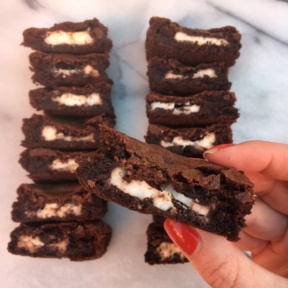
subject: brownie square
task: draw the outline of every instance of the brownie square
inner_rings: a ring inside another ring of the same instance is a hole
[[[115,116],[110,96],[111,88],[111,84],[109,80],[92,83],[83,87],[74,86],[68,87],[47,87],[34,89],[29,92],[30,104],[38,111],[42,110],[51,114],[68,116],[91,117],[104,113],[113,117]]]
[[[12,218],[14,222],[31,222],[76,221],[83,221],[101,219],[107,211],[107,202],[101,199],[94,194],[83,189],[78,182],[72,183],[67,183],[63,182],[58,184],[21,184],[17,190],[18,197],[17,201],[13,203],[12,210]]]
[[[108,78],[106,74],[106,70],[109,65],[108,54],[91,54],[83,55],[61,54],[51,54],[39,52],[34,52],[30,54],[29,58],[31,66],[30,68],[33,73],[32,78],[33,82],[47,86],[84,86],[90,84],[91,82],[104,80],[108,82]]]
[[[111,238],[112,231],[109,225],[100,220],[83,223],[75,222],[69,222],[42,224],[22,224],[12,231],[11,236],[11,240],[8,245],[8,251],[13,254],[18,255],[34,257],[51,258],[68,258],[72,261],[82,261],[100,258],[106,251]]]
[[[104,53],[108,53],[112,46],[112,42],[107,36],[108,29],[94,17],[92,20],[88,20],[81,22],[64,22],[57,24],[50,28],[28,28],[23,33],[23,45],[39,51],[46,52],[60,53],[77,54]]]
[[[236,98],[234,93],[227,91],[205,91],[194,95],[182,97],[165,95],[154,92],[149,93],[146,98],[146,111],[149,123],[165,125],[171,127],[187,126],[190,127],[210,125],[216,123],[220,123],[233,124],[239,116],[238,109],[234,107]]]
[[[75,172],[78,166],[75,159],[88,152],[79,152],[81,151],[74,152],[64,151],[52,149],[40,148],[36,148],[34,149],[26,149],[21,153],[19,162],[21,165],[29,174],[28,176],[35,182],[52,182],[73,181],[77,180]]]
[[[98,125],[99,123],[113,127],[115,123],[115,120],[105,115],[101,115],[86,119],[79,119],[64,117],[54,117],[46,115],[39,115],[35,114],[30,118],[24,119],[22,128],[25,138],[22,142],[22,146],[29,148],[47,148],[71,150],[94,150],[98,148],[99,144],[99,130]]]
[[[250,213],[254,202],[253,185],[243,173],[232,168],[227,168],[212,164],[204,160],[194,160],[171,152],[158,145],[144,143],[105,126],[100,126],[100,145],[99,152],[87,157],[79,158],[79,166],[76,172],[76,176],[85,189],[94,193],[103,199],[117,203],[132,210],[148,214],[158,215],[191,225],[198,228],[225,236],[228,240],[235,241],[239,239],[238,234],[241,228],[245,226],[244,216]]]
[[[232,131],[230,125],[224,124],[214,124],[204,127],[195,127],[173,128],[161,125],[149,124],[147,134],[145,137],[147,143],[159,145],[175,153],[189,157],[198,157],[202,158],[205,151],[217,145],[227,143],[232,143]]]
[[[207,63],[196,65],[198,66],[187,66],[175,59],[169,58],[169,59],[157,57],[149,58],[148,65],[148,71],[147,73],[149,81],[150,90],[163,94],[183,96],[195,94],[207,90],[230,90],[231,84],[228,80],[228,69],[223,62],[217,63],[216,62],[207,64]]]
[[[145,47],[147,59],[157,56],[177,59],[187,65],[194,65],[202,63],[224,62],[228,66],[233,65],[240,54],[239,51],[241,47],[241,36],[235,27],[229,26],[207,30],[197,29],[193,29],[181,26],[177,23],[173,22],[166,18],[152,17],[149,22],[150,25],[147,31]]]

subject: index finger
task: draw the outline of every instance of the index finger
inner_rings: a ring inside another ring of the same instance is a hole
[[[222,147],[215,147],[205,152],[205,158],[213,163],[227,167],[232,167],[245,172],[245,173],[255,185],[255,194],[259,195],[266,203],[275,209],[285,214],[288,214],[288,209],[287,205],[288,199],[288,145],[262,141],[249,141],[237,145],[229,146],[223,149]]]
[[[204,156],[208,160],[214,163],[227,167],[232,167],[247,172],[257,172],[277,180],[283,180],[288,181],[288,145],[278,143],[262,141],[248,141],[235,145],[229,146],[224,149],[220,149],[216,146],[206,151]]]

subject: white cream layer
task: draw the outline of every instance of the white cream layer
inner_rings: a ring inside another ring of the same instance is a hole
[[[61,45],[65,44],[72,45],[83,45],[92,44],[94,41],[89,32],[90,31],[70,32],[69,32],[61,30],[57,30],[55,31],[47,32],[44,41],[46,44],[54,46],[55,45]]]
[[[71,203],[67,203],[61,206],[58,205],[60,204],[54,203],[48,203],[42,208],[44,209],[39,209],[36,213],[36,217],[44,219],[54,217],[58,217],[62,218],[68,215],[73,215],[77,216],[81,215],[82,210],[82,206],[81,204],[75,205]],[[31,217],[31,212],[26,210],[25,214],[29,214]]]
[[[96,78],[97,77],[99,76],[99,72],[96,68],[95,70],[91,65],[87,65],[80,69],[66,69],[58,68],[54,67],[52,70],[53,73],[57,76],[61,75],[64,79],[65,78],[74,74],[78,74],[83,73],[86,75],[90,75]]]
[[[192,141],[188,140],[184,140],[181,136],[175,136],[171,142],[166,142],[168,141],[161,140],[161,146],[165,148],[176,146],[184,146],[182,147],[191,146],[195,146],[196,148],[198,147],[201,149],[209,149],[214,146],[213,145],[216,139],[216,137],[215,133],[208,133],[207,135],[200,140]]]
[[[216,74],[214,69],[209,68],[207,69],[202,69],[198,71],[195,74],[194,73],[192,78],[205,78],[203,77],[208,76],[210,78],[217,78],[217,74]]]
[[[162,242],[156,249],[156,251],[162,260],[165,260],[169,258],[174,256],[175,254],[179,254],[180,258],[182,259],[186,258],[185,257],[181,251],[174,243],[166,242]]]
[[[170,185],[160,190],[154,188],[144,181],[139,181],[133,180],[130,182],[125,181],[123,178],[127,172],[119,167],[116,167],[112,172],[109,180],[111,185],[116,186],[120,190],[125,193],[138,198],[141,200],[148,198],[152,199],[154,206],[161,210],[166,211],[172,208],[176,209],[172,201],[173,198],[177,200],[187,207],[200,215],[207,216],[209,212],[209,207],[201,205],[189,198],[182,194],[177,192]]]
[[[23,248],[31,253],[33,253],[45,245],[44,242],[42,242],[38,236],[34,237],[27,235],[21,235],[18,240],[17,245],[18,248]],[[66,238],[65,239],[57,243],[46,245],[52,250],[57,250],[62,253],[63,253],[67,250],[67,246],[69,242],[69,240],[70,239]]]
[[[55,127],[51,126],[44,126],[42,132],[42,137],[43,137],[45,141],[49,141],[62,140],[69,142],[74,141],[78,142],[81,141],[85,141],[94,143],[95,142],[93,133],[90,134],[86,136],[80,137],[75,137],[68,135],[66,135],[61,132],[57,132],[57,130]]]
[[[151,110],[159,109],[168,110],[173,110],[172,113],[173,114],[177,115],[186,114],[196,113],[200,111],[200,106],[198,105],[192,104],[191,106],[190,102],[186,102],[186,103],[182,105],[181,109],[176,107],[177,105],[176,103],[170,102],[166,103],[162,102],[152,102],[151,105]]]
[[[206,76],[208,76],[210,78],[217,78],[217,75],[214,69],[210,68],[206,68],[208,69],[201,69],[194,73],[193,75],[189,76],[185,76],[181,74],[176,74],[172,71],[168,71],[165,76],[164,79],[167,80],[179,79],[181,80],[191,78],[193,79],[198,78],[203,78]]]
[[[30,252],[30,253],[34,253],[35,251],[43,246],[44,246],[44,242],[41,241],[39,237],[34,237],[26,235],[21,235],[18,240],[17,245],[18,248],[23,248]]]
[[[181,42],[185,41],[188,42],[197,43],[199,46],[212,44],[214,45],[221,46],[225,46],[229,45],[229,42],[227,40],[219,38],[210,37],[196,36],[192,36],[187,34],[183,32],[177,32],[174,37],[175,40]]]
[[[55,159],[49,167],[52,170],[60,171],[58,170],[64,171],[62,170],[67,171],[71,173],[74,173],[79,166],[78,162],[77,164],[74,159],[68,159],[68,160],[64,162],[58,159]]]
[[[89,95],[78,95],[70,93],[63,93],[62,95],[51,99],[55,102],[57,102],[62,105],[69,106],[87,106],[102,105],[102,100],[99,93],[92,93]]]

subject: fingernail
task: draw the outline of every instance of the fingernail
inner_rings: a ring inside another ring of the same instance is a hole
[[[205,155],[210,154],[216,153],[218,151],[222,149],[236,145],[237,144],[230,143],[226,143],[228,144],[221,144],[213,147],[207,150],[203,153],[203,157],[206,159]]]
[[[164,227],[167,233],[173,242],[182,249],[184,253],[188,255],[192,255],[195,250],[200,242],[201,239],[200,236],[196,230],[184,224],[174,221],[170,219],[166,219],[164,223]]]

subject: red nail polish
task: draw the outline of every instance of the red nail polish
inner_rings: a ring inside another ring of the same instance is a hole
[[[196,230],[184,224],[174,221],[170,219],[167,219],[164,223],[164,227],[167,233],[172,240],[177,245],[188,255],[192,255],[195,250],[197,247],[200,241],[200,236]]]
[[[218,151],[222,149],[236,145],[236,144],[231,143],[227,143],[225,144],[221,144],[214,146],[213,147],[209,149],[204,152],[203,156],[206,160],[206,156],[210,154],[216,153]]]
[[[213,147],[213,148],[217,148],[218,150],[232,146],[237,145],[233,143],[226,143],[224,144],[220,144]]]

